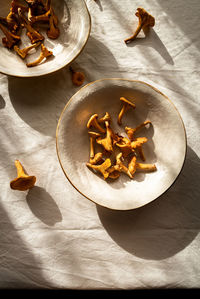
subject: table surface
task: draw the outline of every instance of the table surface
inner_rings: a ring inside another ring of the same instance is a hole
[[[153,85],[170,98],[180,112],[185,125],[187,136],[187,154],[182,172],[171,188],[155,201],[141,208],[130,211],[113,211],[94,204],[78,193],[68,181],[62,171],[57,158],[55,139],[57,122],[61,112],[68,100],[80,87],[73,86],[68,66],[61,70],[48,76],[37,78],[17,78],[0,74],[0,231],[0,288],[130,289],[175,288],[200,288],[200,282],[200,183],[200,137],[199,124],[200,110],[199,77],[200,25],[199,20],[200,0],[168,0],[140,1],[139,5],[151,13],[156,18],[156,23],[147,36],[140,35],[136,40],[128,45],[124,44],[124,39],[129,36],[137,25],[135,13],[139,3],[131,0],[86,0],[91,15],[92,25],[90,37],[84,49],[72,64],[73,67],[84,72],[86,76],[84,85],[97,79],[113,77],[137,79]],[[15,159],[19,159],[30,174],[34,174],[38,178],[35,187],[28,191],[23,192],[10,190],[10,181],[16,176]]]

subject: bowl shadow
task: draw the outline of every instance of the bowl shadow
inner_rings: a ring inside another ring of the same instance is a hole
[[[118,211],[112,210],[96,205],[97,211],[102,224],[110,236],[118,245],[128,252],[143,259],[161,260],[174,255],[190,244],[200,231],[200,220],[199,216],[200,208],[199,196],[200,192],[200,185],[194,186],[194,182],[199,182],[200,178],[200,162],[198,157],[192,149],[188,147],[185,163],[181,173],[169,190],[152,202],[144,206],[134,210],[126,211]]]

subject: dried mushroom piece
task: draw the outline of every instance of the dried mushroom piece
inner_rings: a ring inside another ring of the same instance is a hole
[[[128,164],[128,169],[132,176],[135,174],[136,170],[136,156],[133,156],[130,160]]]
[[[94,146],[95,139],[101,136],[100,134],[95,132],[89,131],[88,133],[90,137],[90,158],[94,158],[95,155]]]
[[[4,17],[0,17],[0,20],[1,24],[5,26],[11,33],[16,34],[20,26],[18,19],[15,14],[11,10],[5,19]]]
[[[14,51],[23,59],[25,59],[28,54],[33,48],[37,48],[40,44],[40,42],[39,42],[37,43],[36,43],[26,47],[27,48],[20,49],[16,44],[14,47]]]
[[[155,25],[155,18],[151,15],[143,8],[137,8],[137,12],[134,14],[139,18],[139,22],[136,30],[134,34],[130,37],[126,39],[125,38],[125,43],[128,43],[134,40],[137,36],[141,30],[142,28],[143,30],[147,28],[152,27]]]
[[[89,163],[95,165],[103,160],[103,153],[101,152],[99,152],[95,154],[93,158],[90,158]]]
[[[50,10],[49,25],[49,29],[47,31],[47,36],[51,39],[57,39],[59,37],[60,33],[60,31],[58,27],[58,19],[54,12],[53,8],[50,5]]]
[[[137,132],[144,127],[149,124],[151,124],[151,121],[149,120],[147,120],[145,121],[139,125],[137,127],[133,128],[126,126],[125,129],[126,132],[128,137],[131,141],[133,141],[135,133]]]
[[[104,123],[104,125],[107,120],[110,124],[111,120],[111,117],[109,113],[107,111],[104,116],[99,119],[99,123]]]
[[[110,168],[111,164],[111,162],[110,158],[107,158],[102,164],[98,165],[94,165],[90,163],[86,163],[87,166],[101,173],[106,181],[106,179],[107,179],[109,175],[108,168]]]
[[[156,165],[154,164],[140,163],[136,163],[136,169],[144,171],[150,171],[148,172],[156,171],[157,169]]]
[[[48,50],[44,45],[45,44],[41,44],[41,50],[40,55],[34,62],[28,63],[26,65],[27,67],[31,67],[36,66],[41,63],[44,59],[49,57],[53,55],[53,52]]]
[[[120,100],[123,104],[123,105],[119,113],[118,117],[118,121],[117,121],[120,126],[122,123],[122,118],[125,112],[129,110],[131,108],[135,109],[136,105],[135,107],[135,104],[127,100],[126,98],[122,97],[121,96]]]
[[[2,38],[2,42],[5,47],[9,49],[10,49],[15,45],[21,41],[21,40],[20,36],[16,35],[11,32],[1,23],[0,24],[0,29],[5,35],[6,36]]]
[[[104,133],[106,132],[104,128],[101,127],[98,121],[98,114],[93,114],[88,121],[87,126],[88,129],[92,127],[93,127],[99,131],[99,132]]]
[[[23,4],[18,0],[12,0],[11,5],[11,9],[10,7],[11,12],[15,13],[16,15],[18,12],[18,8],[20,8],[23,12],[27,12],[28,11],[28,7]]]
[[[143,144],[147,142],[149,140],[145,137],[137,137],[139,138],[135,138],[131,143],[131,145],[132,149],[136,149],[136,148],[141,146]]]
[[[116,144],[117,147],[119,147],[121,152],[122,152],[123,156],[123,157],[127,157],[130,153],[134,151],[131,146],[131,142],[128,138],[124,137],[121,137],[119,141]]]
[[[30,176],[27,174],[25,172],[22,165],[19,160],[16,160],[15,163],[15,165],[17,169],[17,177],[13,180],[10,183],[11,190],[12,189],[22,191],[28,190],[34,186],[36,181],[36,177],[34,176]]]
[[[119,170],[117,171],[122,172],[126,174],[132,179],[133,177],[130,171],[129,170],[125,165],[121,159],[122,159],[122,153],[120,152],[116,157],[116,161],[115,170]]]
[[[81,86],[84,83],[85,77],[84,73],[79,71],[75,71],[70,65],[69,69],[72,75],[72,83],[77,86]]]
[[[95,141],[99,144],[102,145],[107,152],[111,152],[112,154],[113,150],[113,132],[109,125],[109,122],[107,121],[105,121],[106,129],[106,137],[104,138],[99,138]]]

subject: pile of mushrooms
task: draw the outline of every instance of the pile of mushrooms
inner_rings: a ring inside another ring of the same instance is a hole
[[[11,4],[10,11],[6,17],[0,17],[0,30],[6,35],[2,38],[2,42],[5,47],[9,49],[13,49],[22,59],[25,59],[32,49],[41,46],[40,56],[34,61],[30,63],[26,63],[27,67],[31,67],[35,66],[39,64],[48,57],[53,55],[53,52],[47,49],[44,44],[45,37],[41,33],[38,28],[42,28],[41,24],[46,24],[47,26],[46,34],[49,39],[55,39],[59,37],[60,33],[58,26],[58,19],[54,11],[50,0],[12,0]],[[19,46],[21,39],[22,29],[26,29],[26,34],[30,41],[31,45],[22,49]],[[37,28],[34,26],[37,25]]]
[[[90,150],[89,161],[85,164],[96,173],[100,173],[104,178],[105,181],[107,178],[116,179],[124,172],[130,179],[133,179],[135,172],[139,170],[151,172],[157,169],[155,164],[142,163],[146,160],[143,150],[143,145],[149,140],[145,137],[136,137],[135,134],[144,127],[151,125],[151,121],[147,120],[133,128],[125,126],[125,131],[128,137],[121,136],[113,131],[111,127],[111,116],[107,111],[102,118],[98,118],[98,114],[93,114],[89,119],[87,123],[88,134],[90,141]],[[130,109],[135,109],[136,105],[130,101],[123,97],[121,97],[122,107],[118,115],[117,123],[121,126],[122,124],[122,119],[125,113]],[[96,152],[97,145],[100,145],[102,150]],[[138,159],[143,161],[138,163]]]

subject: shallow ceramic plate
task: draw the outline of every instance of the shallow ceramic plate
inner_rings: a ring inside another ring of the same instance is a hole
[[[27,68],[25,63],[13,50],[9,50],[2,45],[2,38],[4,35],[0,29],[0,72],[10,75],[22,77],[31,77],[45,75],[56,71],[67,65],[76,58],[84,47],[89,37],[91,25],[91,21],[89,13],[84,0],[52,0],[52,4],[59,21],[60,35],[58,39],[54,40],[49,39],[46,34],[46,30],[40,31],[45,37],[44,44],[49,50],[53,51],[54,56],[48,59],[43,63],[35,67]],[[11,0],[0,0],[1,16],[5,17],[9,12]],[[30,44],[30,41],[26,35],[26,31],[24,28],[22,35],[22,42],[19,46],[22,48]],[[37,51],[31,55],[28,55],[26,62],[34,61],[39,56],[40,46]]]
[[[181,170],[184,162],[186,151],[186,135],[183,122],[176,108],[168,98],[155,88],[143,82],[123,79],[116,79],[104,79],[93,82],[80,89],[68,102],[62,112],[58,123],[56,135],[57,141],[57,153],[62,168],[66,176],[73,186],[83,195],[87,198],[98,204],[108,208],[120,210],[127,210],[140,207],[152,201],[161,195],[170,187],[177,177]],[[87,121],[92,114],[97,113],[101,118],[106,112],[109,112],[112,119],[112,127],[115,132],[124,135],[124,126],[134,127],[148,119],[152,121],[152,126],[143,129],[137,134],[140,136],[146,136],[149,140],[143,147],[146,158],[146,163],[155,163],[157,167],[157,171],[149,173],[135,173],[134,179],[131,180],[127,175],[123,174],[116,180],[112,181],[104,181],[103,177],[96,174],[85,165],[89,158],[89,145],[88,130],[86,127]],[[132,101],[136,104],[136,110],[130,110],[124,115],[122,126],[117,126],[117,117],[122,105],[118,99],[123,96]]]

